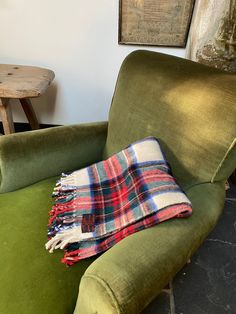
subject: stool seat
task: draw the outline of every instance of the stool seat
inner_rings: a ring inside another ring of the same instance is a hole
[[[30,66],[14,65],[4,64],[0,64],[0,98],[30,98],[37,97],[44,93],[47,88],[51,83],[55,76],[53,71],[46,69],[38,67]]]
[[[10,99],[19,99],[20,102],[30,124],[32,129],[38,129],[39,125],[34,111],[31,103],[30,98],[38,97],[44,93],[53,80],[55,76],[53,71],[39,67],[20,65],[0,64],[0,115],[2,119],[3,126],[5,134],[9,134],[14,132],[14,126],[10,104]]]

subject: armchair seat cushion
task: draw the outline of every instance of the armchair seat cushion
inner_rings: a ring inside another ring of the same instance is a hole
[[[46,239],[47,230],[48,212],[52,205],[51,194],[56,179],[55,177],[40,182],[23,189],[0,195],[1,226],[0,231],[0,247],[1,251],[0,264],[0,313],[6,314],[9,313],[32,313],[36,314],[49,313],[73,313],[77,298],[80,279],[86,269],[94,259],[91,258],[83,261],[71,268],[66,268],[59,260],[62,255],[60,251],[49,255],[44,246]]]

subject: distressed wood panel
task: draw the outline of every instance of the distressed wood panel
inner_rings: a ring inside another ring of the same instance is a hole
[[[148,0],[120,0],[119,38],[119,43],[124,44],[137,44],[148,45],[184,47],[185,46],[194,4],[195,0]]]

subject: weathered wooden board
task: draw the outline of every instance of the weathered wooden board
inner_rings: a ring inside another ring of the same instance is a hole
[[[195,61],[230,72],[236,72],[236,0],[197,0],[195,6],[187,47],[186,57]]]
[[[50,70],[38,67],[18,65],[0,64],[0,98],[28,98],[37,97],[43,94],[54,78],[54,72]]]
[[[194,4],[194,0],[147,0],[120,0],[119,36],[119,44],[126,44],[152,45],[163,46],[172,46],[183,47],[185,46]]]

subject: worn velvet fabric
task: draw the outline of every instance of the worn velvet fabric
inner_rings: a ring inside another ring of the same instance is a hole
[[[98,122],[95,123],[58,127],[33,131],[14,134],[0,137],[0,192],[6,192],[15,190],[29,185],[51,176],[58,175],[64,171],[71,171],[88,165],[101,159],[102,153],[105,143],[107,132],[107,122]]]
[[[45,249],[44,244],[46,239],[48,211],[52,205],[51,194],[56,178],[53,177],[17,191],[3,194],[0,195],[0,209],[1,215],[0,238],[0,249],[1,253],[0,262],[0,314],[40,314],[47,313],[58,314],[73,313],[78,293],[79,282],[88,265],[92,263],[94,259],[88,259],[80,263],[79,267],[75,266],[69,269],[57,261],[64,255],[57,252],[51,256]]]
[[[115,313],[130,314],[140,312],[150,301],[154,299],[165,285],[187,261],[215,225],[221,213],[224,202],[224,182],[236,166],[235,138],[236,134],[236,76],[218,71],[187,60],[152,52],[139,51],[131,54],[123,63],[118,79],[109,117],[108,135],[105,150],[103,154],[104,158],[117,152],[136,140],[151,135],[159,138],[179,184],[184,188],[193,205],[193,215],[187,219],[169,221],[127,237],[97,259],[88,267],[91,260],[82,262],[67,270],[55,257],[48,254],[44,248],[47,216],[51,205],[50,197],[55,179],[50,179],[31,185],[35,182],[62,172],[77,169],[102,159],[102,154],[106,138],[107,124],[97,125],[65,127],[0,137],[0,178],[1,186],[0,205],[1,216],[0,235],[1,239],[0,278],[0,314],[30,313],[73,313],[79,287],[79,296],[74,314],[110,314]],[[16,189],[20,189],[10,193],[5,193]]]
[[[219,181],[226,178],[231,174],[236,163],[236,133],[235,129],[236,109],[236,76],[228,73],[204,66],[188,60],[147,51],[136,51],[126,58],[122,66],[119,75],[110,112],[107,142],[104,157],[108,156],[118,151],[129,143],[135,141],[144,136],[154,136],[160,139],[161,143],[173,170],[174,175],[182,186],[187,187],[198,183]]]

